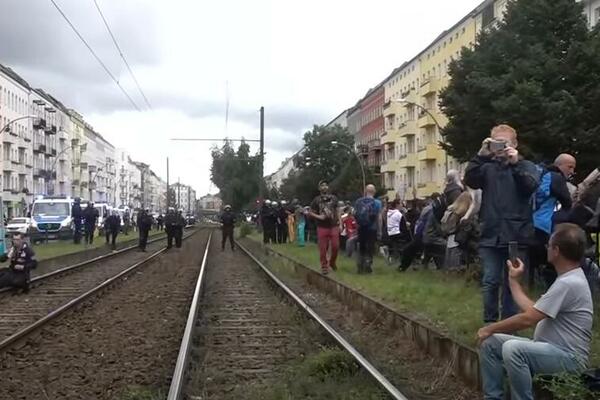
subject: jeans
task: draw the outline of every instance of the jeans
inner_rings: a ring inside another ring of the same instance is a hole
[[[346,240],[346,245],[345,249],[347,257],[352,257],[356,248],[356,244],[358,241],[358,236],[359,235],[355,234],[351,236]]]
[[[222,227],[222,239],[221,246],[223,251],[225,249],[226,241],[229,240],[231,249],[234,250],[234,228],[235,227],[231,226],[224,227],[226,226]]]
[[[532,377],[537,374],[553,374],[561,372],[579,372],[585,368],[585,364],[574,355],[568,353],[549,343],[535,342],[525,338],[502,334],[496,334],[483,341],[479,354],[482,380],[485,400],[504,400],[504,371],[505,369],[510,383],[512,400],[533,400]]]
[[[375,243],[377,239],[377,231],[372,229],[369,227],[358,227],[359,258],[357,263],[358,269],[358,273],[368,273],[372,272],[373,257],[375,250]]]
[[[323,271],[327,271],[329,267],[335,268],[339,246],[339,228],[336,226],[331,228],[317,227],[318,247],[319,245],[321,267]],[[331,253],[329,261],[327,257],[328,248],[331,243]]]
[[[508,268],[505,263],[508,259],[508,248],[503,248],[481,247],[479,250],[479,255],[482,263],[483,271],[482,287],[484,308],[484,313],[483,317],[484,323],[490,323],[498,321],[500,315],[502,320],[508,318],[518,313],[518,307],[513,298],[510,290],[508,278]],[[528,263],[528,255],[526,249],[519,249],[519,257],[524,263],[527,269]],[[501,315],[499,312],[499,296],[500,288],[502,288],[501,297]]]

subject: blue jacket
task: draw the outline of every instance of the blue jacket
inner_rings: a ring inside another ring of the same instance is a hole
[[[465,172],[465,181],[468,186],[474,189],[482,189],[482,202],[480,212],[481,232],[480,247],[507,247],[510,241],[516,241],[521,245],[527,245],[532,243],[534,235],[532,201],[532,195],[536,192],[540,181],[539,173],[534,163],[524,160],[519,160],[515,165],[506,164],[488,157],[476,156],[469,163]]]
[[[563,174],[550,166],[549,170],[540,168],[541,177],[540,184],[535,194],[534,223],[535,228],[550,235],[553,229],[553,217],[557,204],[561,203],[561,210],[564,212],[568,211],[572,205],[571,197],[567,186],[567,182]]]

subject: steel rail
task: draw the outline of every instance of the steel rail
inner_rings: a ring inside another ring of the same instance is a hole
[[[149,262],[167,251],[166,247],[155,252],[145,259],[134,264],[95,287],[89,290],[52,311],[45,316],[17,332],[0,342],[0,352],[4,351],[15,343],[21,340],[30,334],[58,317],[68,310],[79,304],[89,297],[99,292],[116,281]],[[182,239],[185,240],[197,233],[200,230],[196,230]]]
[[[293,300],[301,308],[314,320],[342,347],[367,371],[388,394],[397,400],[409,400],[353,346],[329,324],[322,318],[294,292],[278,278],[259,260],[248,250],[238,242],[236,241],[237,246],[256,263],[269,278]]]
[[[212,231],[208,239],[205,250],[200,270],[196,284],[182,340],[173,376],[167,398],[167,400],[179,400],[182,392],[185,381],[185,373],[188,363],[190,351],[192,346],[193,332],[197,317],[200,301],[201,292],[205,273],[207,260],[212,236]]]

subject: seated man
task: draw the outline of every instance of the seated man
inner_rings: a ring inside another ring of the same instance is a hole
[[[35,254],[29,244],[25,242],[25,239],[22,234],[18,233],[13,236],[13,246],[9,251],[7,257],[9,261],[9,268],[0,269],[0,288],[8,287],[21,288],[26,292],[29,290],[30,276],[30,270],[37,266],[37,261],[35,258]]]
[[[562,224],[557,227],[548,244],[548,259],[557,271],[558,278],[545,294],[535,303],[527,297],[519,281],[524,272],[524,265],[520,259],[515,266],[508,260],[510,288],[521,313],[502,321],[491,324],[480,329],[478,333],[478,339],[481,344],[480,361],[485,400],[504,400],[503,390],[504,386],[503,370],[506,370],[511,388],[511,399],[516,400],[533,400],[532,385],[532,377],[537,374],[553,374],[562,372],[577,373],[586,368],[592,334],[593,305],[589,286],[581,266],[587,240],[582,229],[573,224]],[[535,326],[534,340],[506,334],[523,330]]]

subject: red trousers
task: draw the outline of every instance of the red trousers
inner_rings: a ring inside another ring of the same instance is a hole
[[[326,271],[331,266],[336,266],[336,262],[339,246],[339,229],[336,225],[336,227],[329,228],[317,227],[317,233],[318,243],[320,254],[320,258],[321,268]],[[331,243],[331,255],[328,261],[327,255],[328,249]]]

